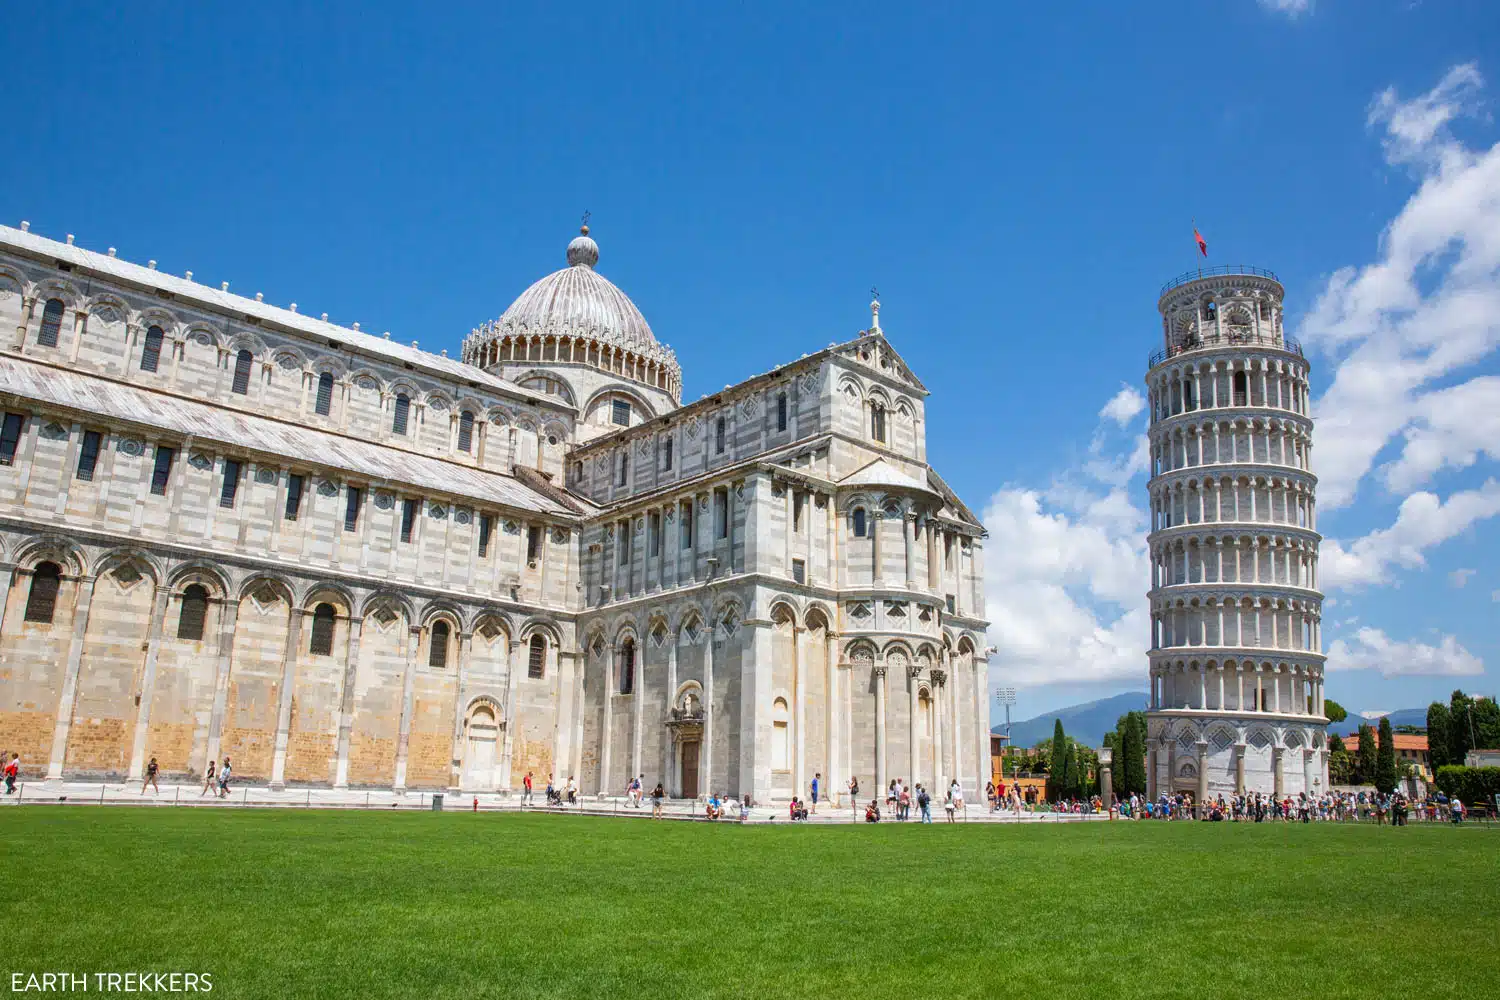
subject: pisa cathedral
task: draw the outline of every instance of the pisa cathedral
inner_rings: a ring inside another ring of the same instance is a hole
[[[1316,482],[1313,472],[1309,366],[1299,344],[1286,338],[1282,327],[1284,288],[1274,274],[1255,268],[1223,267],[1189,273],[1163,287],[1159,301],[1164,347],[1150,357],[1147,379],[1151,454],[1149,550],[1151,565],[1150,707],[1148,713],[1148,794],[1190,792],[1197,802],[1249,792],[1277,795],[1316,794],[1329,790],[1318,559]]]
[[[925,389],[874,323],[866,332],[683,406],[681,368],[631,301],[596,270],[599,249],[586,230],[567,247],[567,266],[532,284],[498,319],[471,332],[458,360],[211,286],[28,232],[0,226],[0,567],[8,588],[0,613],[0,742],[33,776],[138,779],[153,756],[167,775],[200,777],[208,761],[232,758],[236,775],[275,787],[306,785],[507,792],[526,774],[575,776],[585,794],[618,794],[635,773],[685,799],[718,792],[770,801],[804,793],[815,772],[836,792],[854,775],[866,790],[898,777],[978,791],[989,771],[981,523],[926,462]]]

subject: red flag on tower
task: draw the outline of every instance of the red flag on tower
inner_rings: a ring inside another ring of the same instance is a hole
[[[1206,241],[1194,225],[1194,238],[1202,256],[1207,257],[1207,246]]]

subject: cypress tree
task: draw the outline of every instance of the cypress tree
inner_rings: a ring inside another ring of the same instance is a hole
[[[1077,768],[1077,756],[1075,752],[1069,752],[1064,750],[1064,771],[1059,787],[1059,798],[1065,799],[1076,797],[1078,781]]]
[[[1367,723],[1361,723],[1358,732],[1358,746],[1355,764],[1355,779],[1357,784],[1368,784],[1374,782],[1377,763],[1377,751],[1375,733]]]
[[[1392,729],[1388,717],[1382,717],[1379,726],[1379,744],[1374,779],[1374,783],[1378,791],[1387,795],[1395,789],[1397,780],[1396,762]]]
[[[1146,762],[1146,743],[1147,731],[1144,711],[1133,711],[1128,714],[1127,730],[1124,744],[1125,754],[1126,794],[1133,793],[1144,795],[1147,789]]]
[[[1064,778],[1065,780],[1067,742],[1063,726],[1060,719],[1055,719],[1055,723],[1047,785],[1049,799],[1058,799],[1064,795]]]
[[[1429,706],[1426,717],[1428,746],[1434,775],[1439,767],[1452,763],[1449,757],[1449,737],[1450,715],[1448,706],[1435,700]]]

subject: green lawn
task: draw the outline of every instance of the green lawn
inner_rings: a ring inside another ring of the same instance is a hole
[[[0,810],[3,990],[16,970],[211,972],[215,997],[326,997],[655,996],[1062,997],[1341,997],[1493,995],[1500,975],[1500,829],[1159,823],[1020,826],[757,827],[505,814],[391,814],[232,810],[31,807]]]

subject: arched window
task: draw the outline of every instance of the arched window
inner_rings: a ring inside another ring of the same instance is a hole
[[[38,564],[34,570],[24,616],[24,621],[49,624],[53,622],[60,583],[61,570],[57,564],[49,561]]]
[[[233,393],[247,396],[253,359],[252,353],[247,349],[242,349],[237,353],[232,388]]]
[[[209,596],[207,588],[200,584],[192,584],[185,589],[182,595],[177,634],[177,638],[200,642],[203,638]]]
[[[787,396],[785,392],[780,392],[777,397],[777,430],[780,432],[787,430],[788,420],[788,413]]]
[[[725,450],[726,444],[726,419],[721,416],[716,421],[715,439],[716,453],[722,454]]]
[[[158,326],[153,326],[148,329],[145,339],[140,364],[140,370],[148,372],[157,372],[164,336],[162,328]]]
[[[538,634],[533,636],[528,645],[528,679],[540,679],[544,677],[545,655],[546,648],[544,636]]]
[[[315,407],[315,412],[319,415],[326,416],[330,414],[334,381],[333,374],[325,372],[319,375]]]
[[[473,436],[474,420],[472,412],[464,411],[460,414],[458,437],[458,450],[468,453],[471,449]]]
[[[1216,304],[1210,299],[1205,305],[1204,310],[1205,318],[1211,322],[1217,320],[1217,313]]]
[[[778,697],[773,704],[772,718],[773,726],[773,737],[771,759],[771,767],[773,771],[786,771],[790,769],[789,714],[787,700]]]
[[[886,412],[884,406],[878,403],[871,403],[871,435],[874,440],[882,443],[886,442]]]
[[[627,637],[621,644],[618,660],[618,671],[619,693],[627,696],[633,692],[633,687],[635,668],[635,644],[633,639]]]
[[[449,623],[443,620],[438,620],[432,625],[430,638],[429,667],[439,669],[446,668],[451,631]]]
[[[1194,384],[1190,381],[1183,381],[1182,388],[1184,399],[1184,409],[1188,411],[1192,411],[1196,409],[1196,402],[1194,394]]]
[[[334,628],[336,613],[334,607],[327,603],[320,603],[314,612],[309,649],[310,655],[332,655],[333,647]]]
[[[866,537],[866,511],[862,508],[856,508],[852,513],[853,530],[855,537]]]
[[[394,404],[392,430],[395,435],[405,436],[407,432],[410,403],[410,396],[405,393],[398,393]]]
[[[38,337],[38,344],[42,346],[53,347],[57,346],[61,322],[64,310],[64,304],[61,299],[53,298],[45,303],[41,325]]]
[[[1247,402],[1248,390],[1248,378],[1245,371],[1236,371],[1233,377],[1233,402],[1235,406],[1245,406]]]

